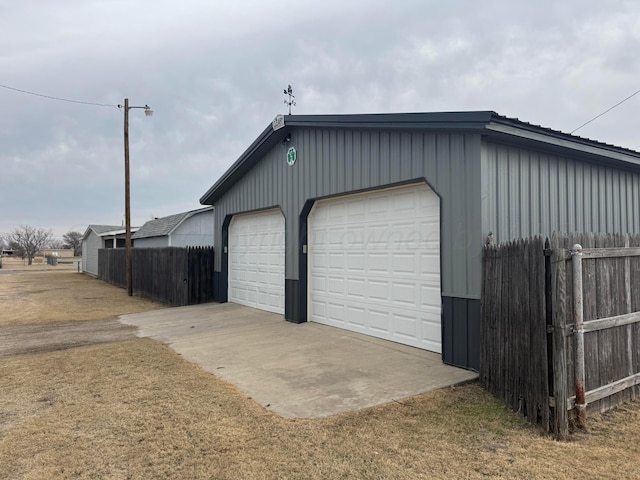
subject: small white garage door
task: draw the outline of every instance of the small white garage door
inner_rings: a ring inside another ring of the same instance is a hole
[[[269,211],[233,216],[229,229],[228,273],[228,301],[276,313],[284,314],[284,303],[285,277],[284,273],[285,259],[285,220],[280,210],[269,210]]]
[[[308,304],[310,320],[441,353],[440,225],[439,212],[439,198],[428,186],[421,184],[318,201],[309,216]]]

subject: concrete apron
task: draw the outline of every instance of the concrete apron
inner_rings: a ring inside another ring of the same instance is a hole
[[[441,355],[337,328],[309,322],[297,325],[285,321],[283,316],[230,303],[210,304],[165,309],[119,317],[123,324],[138,326],[138,337],[149,337],[164,342],[186,359],[199,365],[220,378],[237,386],[257,403],[285,418],[318,418],[386,403],[441,388],[468,382],[478,377],[476,373],[442,364]]]

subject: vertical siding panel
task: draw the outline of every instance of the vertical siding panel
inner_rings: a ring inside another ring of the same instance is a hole
[[[634,200],[633,199],[633,176],[628,172],[626,173],[627,183],[627,194],[626,205],[632,205]],[[627,209],[627,222],[625,230],[628,232],[635,232],[635,225],[633,219],[633,212],[631,209]]]
[[[426,165],[426,176],[427,180],[432,186],[436,186],[436,189],[441,190],[437,187],[439,184],[438,172],[437,143],[436,135],[432,133],[425,134],[424,147],[424,161]],[[439,192],[441,195],[445,192]]]
[[[342,153],[344,169],[344,184],[340,190],[354,190],[354,179],[355,177],[354,172],[353,149],[353,133],[350,129],[344,132],[344,148]]]
[[[340,129],[336,134],[336,143],[334,153],[334,159],[331,172],[332,174],[333,192],[336,193],[345,190],[345,160],[344,156],[345,148],[345,138],[346,132]]]
[[[519,209],[518,203],[520,199],[519,185],[519,178],[520,174],[519,169],[519,151],[510,147],[507,154],[508,186],[507,184],[509,201],[507,203],[508,208],[507,213],[507,225],[509,237],[516,238],[521,236]]]
[[[509,168],[508,149],[499,149],[497,152],[497,170],[496,170],[498,190],[497,203],[497,214],[498,220],[496,233],[498,241],[503,241],[510,238],[509,219],[508,220],[509,212]]]
[[[461,252],[462,256],[465,260],[466,295],[480,297],[482,278],[482,246],[484,242],[482,223],[482,191],[481,187],[482,165],[480,154],[482,146],[481,137],[473,136],[460,136],[464,151],[464,168],[467,173],[465,180],[468,186],[465,190],[465,196],[463,208],[466,212],[465,227],[466,240]],[[472,254],[466,254],[469,249]],[[474,334],[470,332],[471,337]]]
[[[530,161],[528,152],[524,151],[519,151],[519,186],[520,194],[518,200],[518,214],[520,226],[519,233],[519,237],[524,237],[529,236],[531,231],[530,224],[529,205],[531,204],[530,197],[530,186],[529,182],[530,176]]]
[[[530,218],[528,235],[533,235],[542,231],[540,224],[540,204],[541,200],[540,189],[540,177],[539,164],[536,155],[531,152],[528,153],[529,162],[529,173],[530,177],[529,181],[530,187],[529,214]]]
[[[618,232],[622,231],[622,203],[621,199],[624,194],[624,185],[622,180],[623,176],[622,172],[618,170],[612,170],[613,176],[613,202],[614,220],[614,231]]]
[[[424,172],[424,153],[423,146],[424,138],[421,133],[415,132],[411,134],[411,152],[409,170],[408,176],[411,178],[425,177]]]
[[[636,175],[633,179],[633,200],[632,205],[640,205],[640,176]],[[633,219],[633,228],[630,230],[635,233],[640,232],[640,212],[636,211]]]
[[[561,208],[564,219],[561,220],[561,224],[565,224],[565,231],[574,232],[576,227],[575,216],[576,209],[575,192],[575,163],[564,160],[562,162],[563,178],[562,185],[564,189],[564,193]]]
[[[591,195],[591,180],[592,170],[590,164],[582,164],[583,174],[583,184],[582,195],[579,200],[582,202],[583,210],[583,231],[587,232],[594,231],[591,227],[592,210]]]
[[[363,131],[361,135],[361,150],[363,170],[362,169],[361,176],[362,186],[370,185],[370,179],[371,171],[373,167],[372,152],[372,136],[371,132],[367,131]]]
[[[397,170],[399,170],[399,177],[404,180],[412,178],[412,134],[409,132],[402,132],[400,135],[400,141],[399,164]]]
[[[302,186],[298,200],[300,205],[304,203],[306,196],[311,197],[315,196],[315,190],[313,182],[311,182],[311,171],[313,167],[311,150],[312,152],[312,138],[310,129],[304,129],[303,134],[303,144],[301,148],[301,153],[303,161],[303,167],[301,174],[303,175]]]
[[[605,171],[599,168],[597,178],[597,199],[598,214],[596,226],[596,232],[605,232],[606,230],[606,180]]]
[[[378,173],[378,181],[382,184],[387,183],[390,178],[390,164],[389,160],[390,152],[390,132],[380,132],[380,152],[379,163],[380,167]]]
[[[323,174],[324,190],[328,195],[332,194],[335,190],[333,182],[337,172],[337,164],[336,160],[337,154],[337,133],[334,129],[327,132],[327,136],[325,139],[325,145],[327,157],[326,166],[322,173]],[[333,179],[330,172],[334,172]]]
[[[600,173],[599,169],[592,167],[591,172],[591,196],[590,200],[591,206],[591,232],[598,232],[602,231],[600,225],[599,219],[600,219],[600,208],[601,203],[599,185],[600,187],[600,178],[599,180]]]
[[[362,144],[361,131],[354,131],[352,134],[351,150],[350,154],[353,164],[353,189],[363,189],[363,180],[362,182],[363,171]]]
[[[481,142],[480,174],[481,215],[482,224],[481,229],[484,241],[489,232],[496,234],[496,219],[495,215],[497,208],[495,197],[496,188],[495,181],[495,150],[492,145],[485,142]]]
[[[471,225],[468,218],[472,213],[468,207],[467,198],[470,193],[467,188],[457,190],[456,195],[451,195],[450,201],[451,205],[451,219],[447,219],[452,225],[450,240],[453,246],[451,265],[451,284],[449,288],[449,292],[468,292],[467,258],[468,250],[472,248],[473,242],[470,236]],[[450,151],[449,167],[448,171],[449,179],[447,191],[455,192],[458,185],[469,185],[468,177],[471,173],[465,163],[464,141],[462,135],[452,134],[449,138],[448,144]],[[477,243],[481,242],[481,238],[476,238]]]
[[[549,169],[550,173],[549,184],[549,201],[547,207],[549,218],[549,228],[556,229],[560,228],[561,229],[559,221],[560,216],[558,209],[563,206],[559,203],[561,199],[559,192],[559,165],[556,157],[549,157]]]
[[[401,152],[401,141],[399,132],[394,131],[389,134],[389,151],[387,160],[388,164],[388,177],[389,183],[394,183],[400,181],[400,166],[399,164]]]
[[[585,183],[584,174],[584,164],[576,164],[575,169],[575,189],[573,201],[575,203],[574,228],[576,232],[585,232],[584,219],[584,204],[583,200],[584,196],[584,187]]]
[[[449,202],[446,201],[442,202],[441,209],[443,219],[452,220],[442,222],[441,227],[442,236],[441,241],[441,248],[442,254],[441,263],[442,267],[441,278],[441,287],[443,292],[450,294],[453,290],[452,272],[454,271],[453,260],[454,250],[453,245],[456,240],[453,229],[455,208],[459,199],[457,191],[456,195],[452,195]],[[449,136],[444,134],[436,134],[436,155],[438,167],[438,183],[442,191],[448,192],[452,192],[451,173],[451,160],[449,140]]]
[[[316,134],[316,160],[315,183],[316,183],[318,192],[324,192],[328,189],[324,182],[324,176],[323,172],[328,162],[326,157],[325,138],[327,134],[325,130],[318,130]],[[319,193],[315,196],[320,196]]]
[[[381,140],[381,133],[378,131],[374,131],[369,133],[370,137],[370,168],[369,172],[370,176],[370,185],[374,185],[379,184],[380,178],[380,174],[381,166],[380,162]]]
[[[610,169],[606,169],[606,185],[607,207],[607,231],[615,231],[615,223],[614,200],[614,184],[613,171]]]
[[[548,232],[552,232],[551,226],[549,220],[549,200],[550,190],[549,167],[548,157],[545,155],[537,154],[538,160],[540,163],[540,225],[542,231]]]

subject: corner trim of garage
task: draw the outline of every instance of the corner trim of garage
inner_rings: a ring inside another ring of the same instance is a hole
[[[299,279],[294,287],[294,284],[287,288],[285,296],[287,297],[291,294],[292,300],[286,300],[286,306],[291,304],[291,316],[285,315],[287,320],[297,323],[303,323],[307,321],[307,289],[308,285],[307,274],[308,266],[307,249],[308,233],[307,229],[308,225],[308,217],[316,201],[315,199],[308,199],[303,206],[299,218],[299,243],[298,247],[299,263]],[[286,280],[287,284],[295,281],[291,280]],[[297,309],[296,306],[296,299],[297,301]]]

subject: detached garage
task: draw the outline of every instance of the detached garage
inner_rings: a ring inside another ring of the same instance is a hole
[[[229,301],[279,313],[292,322],[314,321],[440,353],[444,362],[478,371],[481,293],[481,249],[490,232],[497,243],[536,234],[549,235],[554,231],[640,232],[640,153],[580,138],[488,112],[359,115],[300,115],[278,116],[200,200],[203,205],[215,205],[215,300]]]

